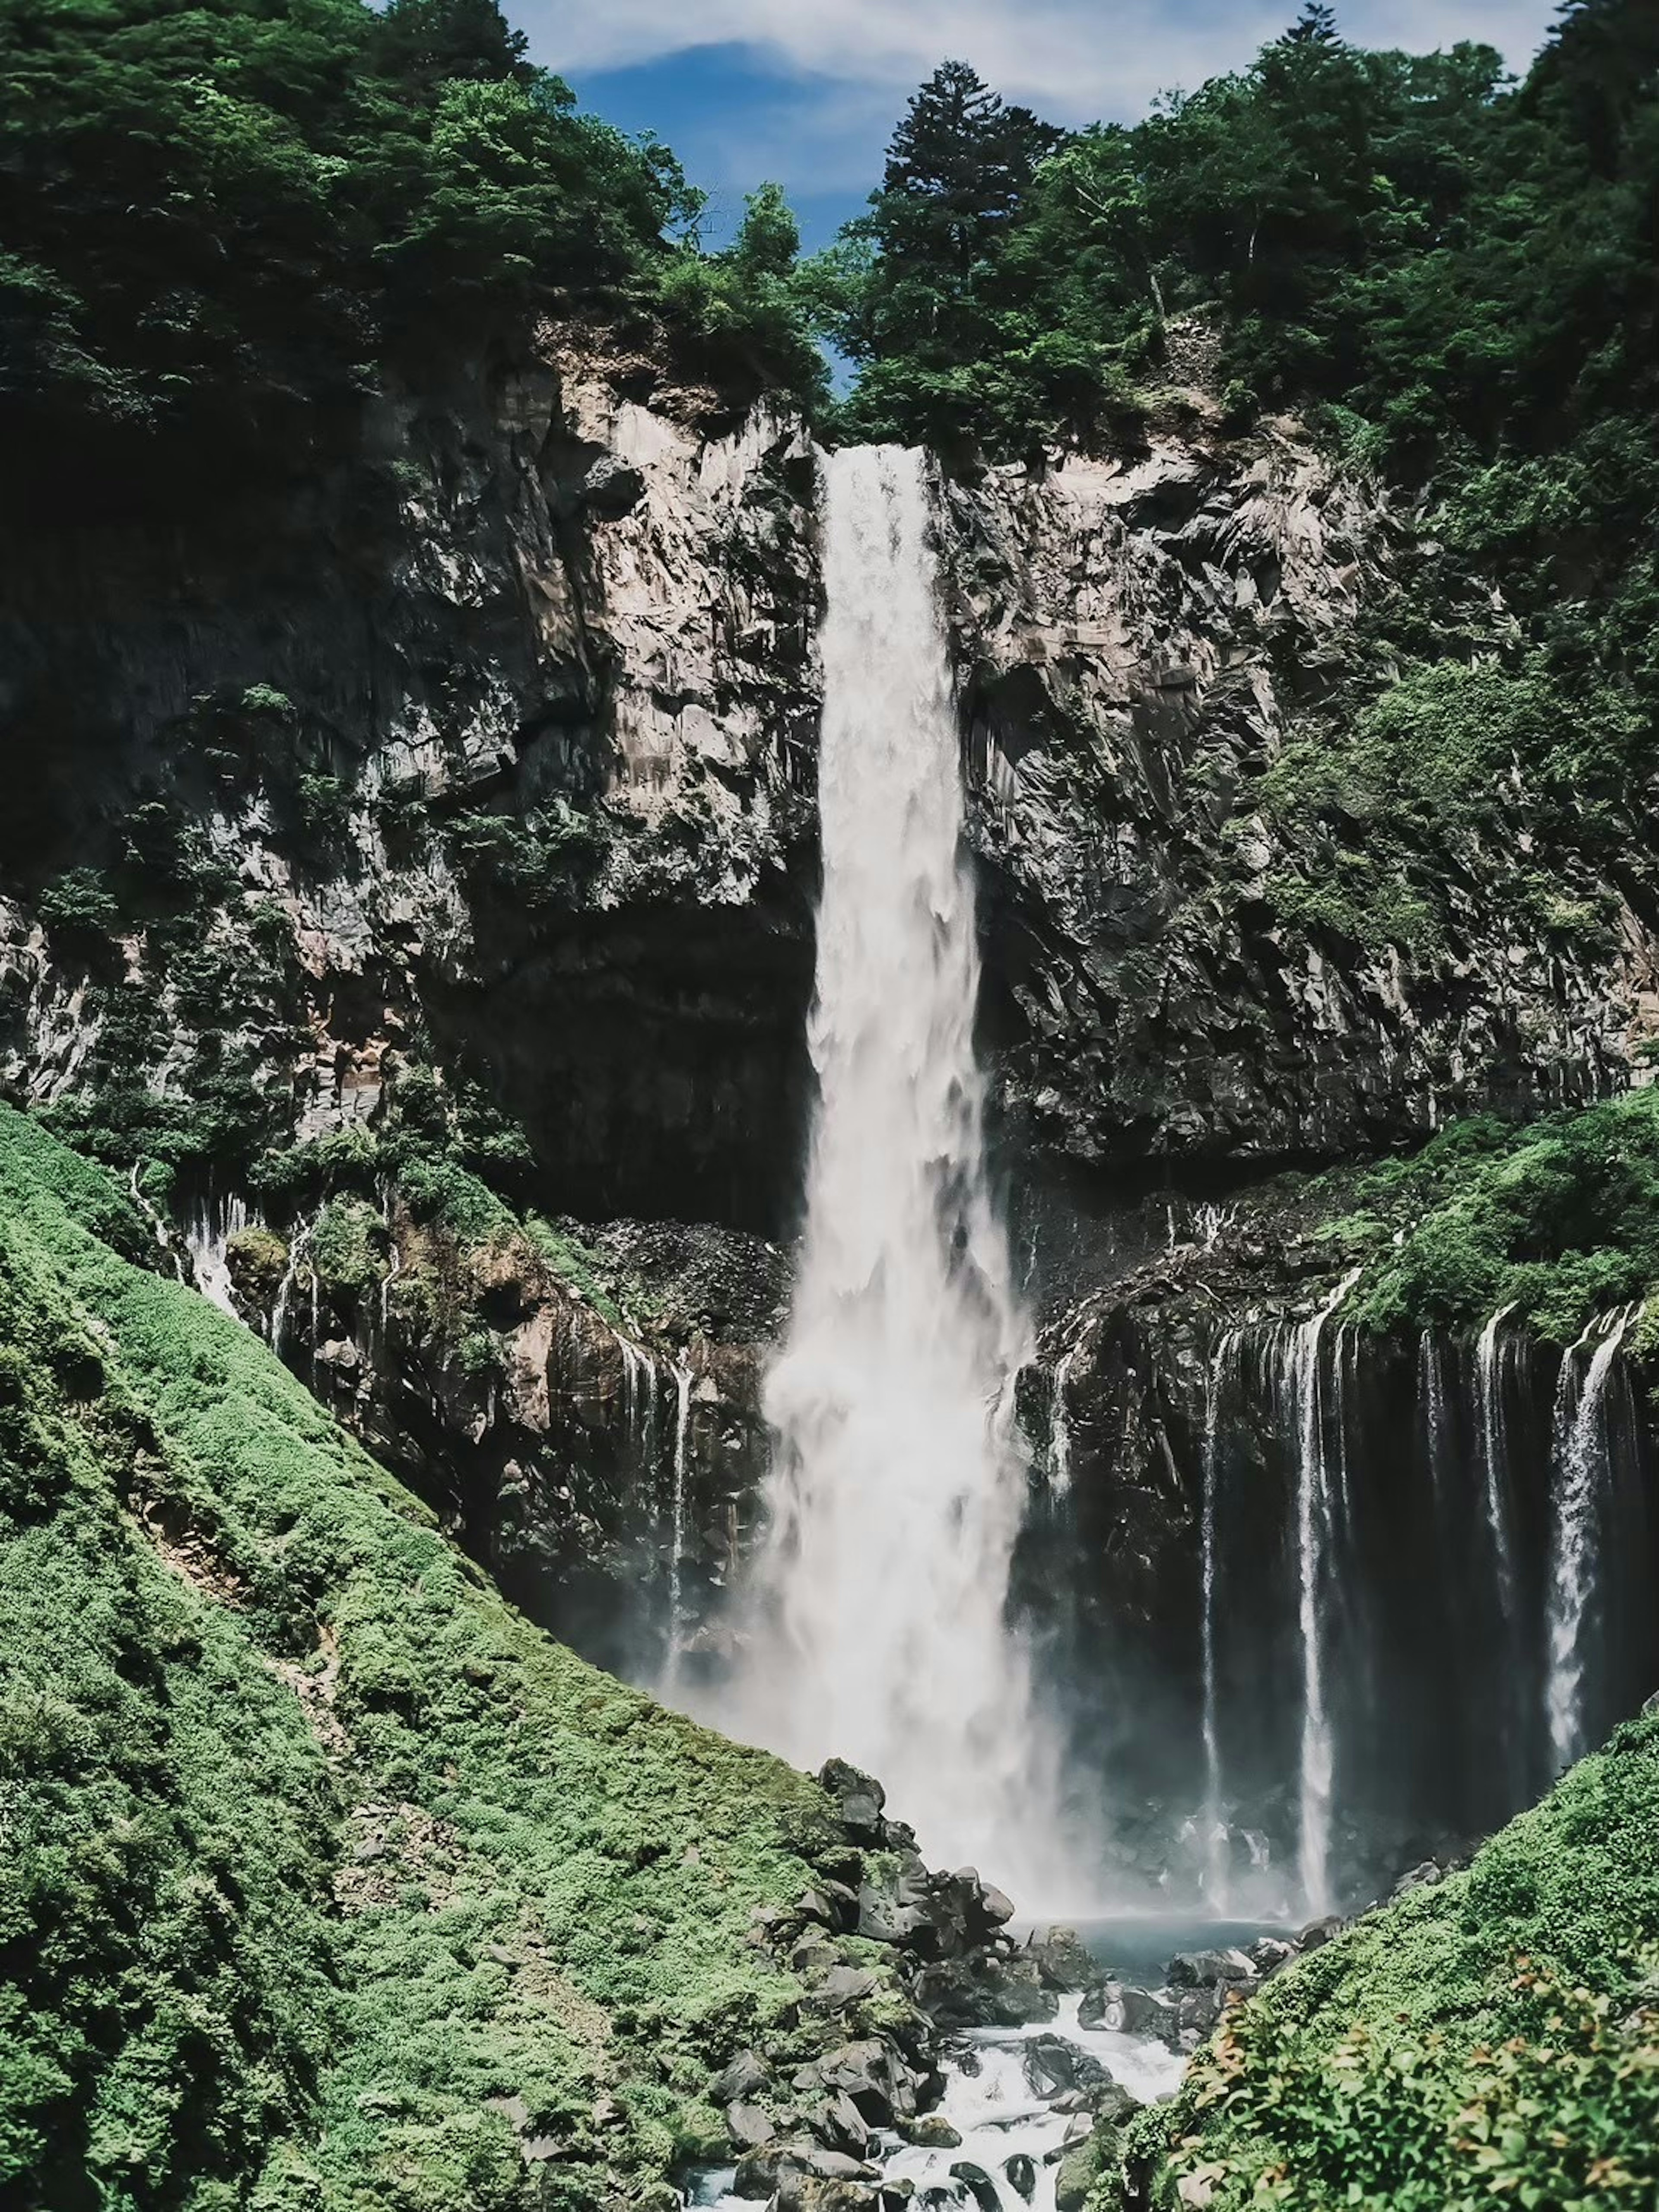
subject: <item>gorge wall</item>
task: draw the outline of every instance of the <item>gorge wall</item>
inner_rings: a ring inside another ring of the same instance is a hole
[[[382,396],[363,465],[268,511],[154,534],[106,522],[7,548],[7,710],[27,759],[0,830],[0,1087],[130,1176],[169,1256],[264,1334],[544,1624],[637,1679],[721,1664],[717,1601],[754,1531],[766,1449],[757,1384],[787,1299],[805,1103],[821,587],[812,450],[794,422],[665,383],[648,362],[567,330],[522,362],[473,364],[440,392]],[[981,1027],[1001,1105],[994,1143],[1043,1343],[1022,1392],[1033,1493],[1018,1571],[1040,1662],[1064,1701],[1079,1776],[1107,1775],[1115,1863],[1239,1900],[1282,1885],[1304,1827],[1310,1589],[1335,1778],[1328,1863],[1339,1892],[1490,1826],[1551,1772],[1546,1714],[1559,1349],[1506,1336],[1501,1386],[1514,1585],[1508,1613],[1481,1539],[1491,1466],[1474,1328],[1325,1332],[1317,1348],[1317,1574],[1310,1581],[1306,1385],[1291,1341],[1347,1273],[1321,1231],[1341,1198],[1294,1178],[1415,1145],[1460,1116],[1588,1105],[1641,1080],[1656,1016],[1652,921],[1573,850],[1547,851],[1565,921],[1511,895],[1528,809],[1460,853],[1434,932],[1331,911],[1283,799],[1284,763],[1357,711],[1403,594],[1473,637],[1504,635],[1504,610],[1445,562],[1424,520],[1341,471],[1289,419],[1229,435],[1196,386],[1135,453],[938,483],[939,550],[960,688],[982,921]],[[1644,1348],[1632,1326],[1603,1380],[1597,1632],[1584,1728],[1629,1709],[1659,1665],[1634,1600],[1653,1559]],[[1478,1742],[1432,1696],[1448,1667],[1492,1693]]]

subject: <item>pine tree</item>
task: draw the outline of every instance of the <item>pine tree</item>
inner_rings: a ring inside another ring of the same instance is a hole
[[[1063,141],[1064,132],[1039,120],[1029,108],[1006,104],[963,61],[945,61],[912,98],[889,149],[882,191],[875,198],[875,232],[885,256],[964,273],[994,250],[1040,161]]]

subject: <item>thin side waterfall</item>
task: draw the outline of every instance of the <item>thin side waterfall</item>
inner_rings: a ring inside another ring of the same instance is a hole
[[[1031,1345],[984,1158],[984,1084],[973,1043],[979,976],[973,882],[961,848],[963,813],[957,719],[939,615],[923,458],[884,447],[842,450],[823,461],[824,702],[819,790],[823,862],[816,997],[808,1036],[819,1092],[806,1181],[806,1220],[787,1335],[766,1382],[765,1408],[775,1433],[765,1527],[737,1616],[745,1650],[716,1712],[724,1723],[810,1765],[837,1753],[883,1777],[935,1861],[980,1860],[1046,1906],[1061,1873],[1035,1862],[1032,1846],[1054,1836],[1024,1650],[1006,1620],[1011,1559],[1028,1481],[1014,1432],[1012,1380]]]
[[[1609,1443],[1605,1417],[1606,1389],[1613,1363],[1637,1311],[1632,1307],[1605,1320],[1581,1387],[1577,1385],[1576,1354],[1590,1340],[1595,1323],[1564,1357],[1556,1401],[1553,1466],[1553,1522],[1548,1610],[1548,1669],[1546,1696],[1552,1753],[1558,1769],[1582,1756],[1587,1747],[1583,1706],[1583,1628],[1598,1576],[1599,1495],[1608,1470]]]
[[[1504,1401],[1503,1324],[1513,1309],[1512,1304],[1496,1311],[1482,1328],[1477,1345],[1477,1391],[1480,1428],[1485,1513],[1493,1557],[1502,1618],[1512,1638],[1519,1626],[1506,1421]]]
[[[1063,1496],[1070,1490],[1072,1476],[1072,1434],[1067,1395],[1071,1373],[1080,1347],[1074,1346],[1057,1360],[1053,1376],[1049,1444],[1049,1485],[1054,1497]]]
[[[238,1196],[223,1200],[205,1196],[196,1202],[185,1225],[184,1238],[195,1286],[211,1302],[233,1318],[239,1318],[228,1261],[230,1239],[248,1228],[251,1218],[246,1203]]]
[[[669,1560],[669,1613],[667,1647],[664,1674],[665,1692],[671,1695],[678,1686],[684,1643],[683,1567],[685,1533],[686,1480],[693,1371],[688,1364],[677,1363],[673,1370],[675,1390],[675,1421],[672,1468],[671,1530]]]
[[[1217,1642],[1218,1573],[1218,1515],[1220,1478],[1220,1425],[1224,1398],[1238,1334],[1231,1330],[1221,1337],[1208,1370],[1202,1453],[1201,1548],[1201,1595],[1202,1729],[1206,1777],[1204,1893],[1212,1910],[1224,1916],[1228,1909],[1228,1830],[1223,1810],[1223,1776],[1219,1726]]]
[[[1304,1899],[1310,1916],[1321,1917],[1331,1911],[1329,1857],[1335,1746],[1326,1694],[1326,1640],[1332,1522],[1331,1471],[1327,1446],[1322,1348],[1324,1328],[1358,1279],[1357,1271],[1346,1277],[1317,1312],[1290,1330],[1282,1358],[1281,1384],[1297,1454],[1297,1630],[1301,1653],[1303,1701],[1298,1795],[1298,1869]]]

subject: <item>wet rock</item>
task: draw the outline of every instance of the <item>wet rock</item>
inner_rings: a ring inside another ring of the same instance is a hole
[[[1103,2160],[1100,2148],[1091,2132],[1088,2138],[1066,2148],[1060,2160],[1055,2182],[1055,2203],[1058,2212],[1080,2212],[1102,2169]]]
[[[1029,2203],[1034,2198],[1036,2185],[1036,2170],[1032,2160],[1027,2154],[1015,2153],[1004,2162],[1004,2174],[1009,2185],[1019,2197]]]
[[[818,2062],[814,2072],[825,2088],[848,2096],[866,2121],[874,2126],[888,2125],[915,2112],[920,2077],[913,2074],[894,2047],[880,2039],[868,2039],[846,2045]]]
[[[1120,2082],[1109,2079],[1101,2087],[1088,2093],[1097,2127],[1119,2128],[1141,2109],[1141,2100]]]
[[[957,2160],[949,2168],[951,2178],[962,2183],[980,2209],[980,2212],[1002,2212],[1000,2196],[994,2180],[983,2167],[970,2160]]]
[[[734,2144],[745,2153],[758,2149],[773,2140],[777,2131],[773,2118],[763,2109],[751,2102],[734,2101],[726,2107],[726,2116],[728,2132]]]
[[[1056,1925],[1028,1945],[1028,1954],[1035,1964],[1044,1986],[1064,1993],[1084,1989],[1097,1978],[1098,1967],[1073,1929]]]
[[[1223,2006],[1223,1995],[1219,1987],[1185,1990],[1176,1997],[1175,2008],[1177,2029],[1184,2042],[1189,2036],[1196,2042],[1209,2034],[1219,2019]]]
[[[733,2193],[746,2200],[764,2200],[771,2198],[777,2186],[780,2169],[786,2155],[785,2147],[774,2140],[738,2159],[733,2182]]]
[[[1150,2036],[1174,2044],[1180,2030],[1174,2006],[1154,1992],[1109,1981],[1085,1994],[1078,2010],[1079,2027]]]
[[[1211,1949],[1176,1954],[1164,1969],[1167,1984],[1173,1990],[1212,1989],[1224,1984],[1245,1984],[1256,1978],[1256,1970],[1249,1955],[1239,1949]]]
[[[898,2122],[898,2131],[908,2142],[918,2148],[946,2149],[959,2148],[962,2141],[960,2133],[942,2113],[927,2113]]]
[[[1042,2034],[1027,2039],[1021,2051],[1025,2081],[1033,2094],[1046,2101],[1060,2094],[1103,2085],[1110,2079],[1106,2069],[1091,2054],[1058,2034]]]
[[[861,2160],[868,2156],[871,2145],[871,2129],[854,2100],[843,2091],[836,2094],[823,2112],[817,2130],[832,2148]]]
[[[744,2051],[714,2077],[709,2087],[710,2099],[719,2106],[752,2100],[767,2084],[770,2075],[765,2063],[754,2051]]]
[[[1302,1929],[1296,1940],[1298,1951],[1305,1953],[1321,1948],[1343,1931],[1348,1923],[1340,1916],[1331,1915],[1316,1921]]]
[[[835,1803],[840,1822],[854,1842],[878,1847],[886,1840],[883,1814],[885,1800],[884,1788],[879,1782],[842,1760],[831,1759],[819,1771],[818,1782]]]

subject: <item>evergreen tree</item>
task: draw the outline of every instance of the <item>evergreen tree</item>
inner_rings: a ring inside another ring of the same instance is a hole
[[[450,79],[528,82],[536,73],[527,61],[527,35],[509,27],[495,0],[391,0],[380,19],[380,48],[389,72],[429,84]]]

